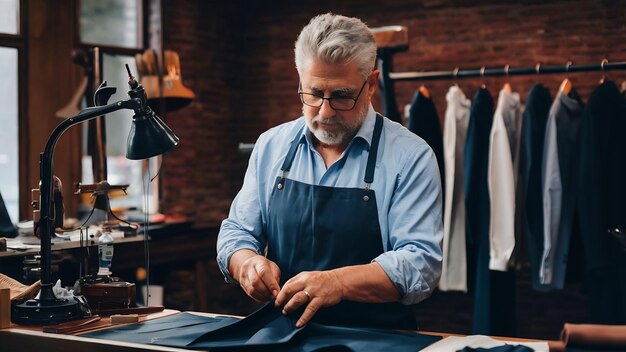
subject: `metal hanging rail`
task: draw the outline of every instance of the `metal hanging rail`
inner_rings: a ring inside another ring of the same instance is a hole
[[[626,62],[610,62],[605,59],[601,63],[595,64],[587,64],[573,65],[571,61],[563,65],[544,66],[539,63],[533,67],[511,67],[508,65],[498,68],[488,68],[484,67],[477,69],[462,69],[456,68],[451,71],[408,72],[389,72],[389,78],[394,81],[425,80],[452,79],[479,77],[510,76],[536,74],[548,74],[563,73],[586,72],[620,70],[626,70]]]

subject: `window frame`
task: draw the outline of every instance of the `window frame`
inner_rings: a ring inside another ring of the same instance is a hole
[[[28,65],[27,42],[27,18],[28,11],[27,4],[27,0],[18,0],[19,14],[18,34],[0,33],[0,47],[12,48],[17,50],[18,98],[18,161],[18,198],[18,222],[26,216],[31,209],[30,202],[30,189],[28,182],[30,173],[28,161],[28,157],[30,149],[28,134],[28,102],[27,98],[28,90],[28,80],[27,71]]]
[[[44,86],[58,79],[45,76],[40,79],[35,79],[34,75],[47,72],[30,73],[30,67],[33,63],[31,57],[37,50],[31,50],[30,46],[35,45],[39,37],[33,38],[29,28],[37,24],[31,22],[40,19],[45,15],[48,4],[36,2],[31,3],[27,0],[19,0],[19,34],[0,33],[0,46],[17,49],[18,59],[18,123],[19,191],[19,221],[32,219],[32,200],[31,189],[38,187],[36,182],[40,179],[38,162],[39,146],[41,139],[47,137],[49,126],[59,124],[49,121],[44,122],[42,126],[38,127],[41,122],[40,115],[34,116],[39,110],[30,106],[36,99],[44,99],[47,103],[49,98],[39,96],[42,90],[33,85]],[[160,49],[160,42],[153,41],[160,35],[161,28],[160,19],[160,0],[141,0],[142,7],[141,14],[141,27],[143,32],[141,48],[127,48],[107,46],[101,46],[101,53],[132,56],[144,50],[151,45]],[[81,49],[89,49],[94,45],[80,42],[80,5],[79,1],[72,1],[61,6],[71,11],[72,15],[71,26],[64,26],[74,32],[68,40],[72,48]],[[80,174],[82,150],[80,153],[72,153],[69,159],[64,160],[59,159],[55,162],[60,169],[76,170],[67,172]],[[75,73],[80,69],[68,61],[69,65],[63,68],[65,74],[69,74],[68,79],[75,79]],[[66,207],[69,202],[72,209],[76,209],[79,199],[65,199]],[[64,194],[72,196],[71,188],[68,183],[64,189]],[[73,139],[66,137],[63,143],[73,144]],[[72,144],[77,148],[82,149],[80,145]],[[149,15],[155,11],[159,11],[153,16]],[[81,134],[80,130],[71,133]],[[71,66],[75,68],[68,71]]]

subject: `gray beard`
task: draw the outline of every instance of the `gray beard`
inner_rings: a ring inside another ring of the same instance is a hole
[[[369,105],[365,105],[360,110],[358,114],[358,119],[352,123],[348,123],[341,121],[335,117],[324,120],[340,124],[340,128],[336,131],[331,132],[314,127],[314,119],[319,126],[321,119],[316,116],[310,118],[306,116],[305,117],[306,124],[308,128],[319,141],[324,144],[334,146],[344,143],[350,140],[355,136],[365,119],[369,109]]]

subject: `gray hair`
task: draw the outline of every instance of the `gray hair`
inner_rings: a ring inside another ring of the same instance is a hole
[[[353,61],[357,63],[358,70],[364,80],[374,69],[376,57],[376,43],[371,31],[360,19],[347,17],[330,13],[315,16],[302,30],[295,44],[295,63],[299,74],[301,75],[305,67],[316,59],[328,64],[345,64]]]

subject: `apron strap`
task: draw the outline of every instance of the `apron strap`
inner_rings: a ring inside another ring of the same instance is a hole
[[[284,160],[281,170],[284,173],[288,172],[290,169],[296,153],[299,144],[302,137],[301,133],[297,133],[296,137],[291,143],[291,144],[290,148]]]
[[[364,181],[367,185],[368,190],[369,189],[369,185],[373,182],[378,148],[380,137],[382,130],[383,123],[383,119],[381,115],[377,113],[375,125],[367,163]]]

